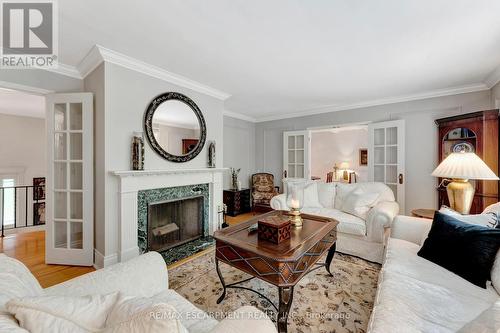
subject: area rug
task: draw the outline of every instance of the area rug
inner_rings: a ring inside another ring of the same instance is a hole
[[[336,253],[331,268],[333,276],[329,275],[323,267],[305,276],[295,287],[293,301],[288,322],[288,332],[304,333],[309,332],[366,332],[367,327],[375,296],[380,265],[347,255]],[[276,316],[273,306],[253,292],[239,289],[227,289],[226,298],[219,304],[215,304],[223,289],[215,269],[214,250],[177,267],[169,271],[170,288],[175,290],[199,308],[219,318],[225,314],[245,305],[252,305],[267,313],[274,321]],[[258,279],[254,279],[241,285],[257,290],[277,304],[278,300],[277,288]],[[227,284],[242,280],[250,276],[221,262],[220,267]]]

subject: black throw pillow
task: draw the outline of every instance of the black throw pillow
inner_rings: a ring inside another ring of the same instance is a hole
[[[492,228],[466,223],[448,215],[436,211],[428,237],[419,251],[418,255],[432,262],[441,266],[474,284],[486,289],[486,283],[490,278],[490,272],[500,245],[500,229]]]

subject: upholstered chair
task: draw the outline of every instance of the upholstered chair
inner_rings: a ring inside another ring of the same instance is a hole
[[[252,192],[253,212],[260,212],[271,211],[270,200],[275,196],[279,194],[279,186],[274,186],[274,176],[269,173],[258,173],[252,175],[251,183],[252,185]]]

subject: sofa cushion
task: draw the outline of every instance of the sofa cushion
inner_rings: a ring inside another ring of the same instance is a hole
[[[395,332],[455,332],[490,306],[498,298],[498,294],[492,289],[483,289],[472,284],[458,276],[435,264],[417,256],[419,245],[404,240],[389,238],[385,260],[380,274],[376,300],[370,324],[369,331],[378,333]]]
[[[500,230],[482,226],[470,224],[459,220],[452,216],[436,212],[432,226],[428,236],[418,254],[418,255],[431,261],[461,276],[471,282],[481,287],[486,288],[486,281],[490,280],[490,273],[497,253],[500,247]]]
[[[209,333],[218,323],[218,321],[208,315],[173,290],[169,289],[162,292],[152,297],[152,301],[165,303],[171,305],[181,314],[180,321],[185,328],[191,333]]]
[[[383,271],[397,273],[406,277],[445,287],[457,293],[461,293],[475,298],[479,298],[492,302],[500,296],[492,289],[484,289],[473,284],[452,272],[440,266],[417,255],[420,246],[414,243],[404,240],[390,237],[388,240],[383,267]]]
[[[477,317],[460,329],[457,333],[498,333],[500,330],[500,298],[489,308],[484,311]]]
[[[364,220],[360,218],[333,208],[316,208],[306,207],[301,210],[305,214],[317,215],[335,219],[339,222],[337,229],[338,232],[355,235],[364,236],[366,235],[366,224]]]
[[[176,309],[171,305],[161,302],[151,298],[146,298],[120,295],[114,307],[110,312],[106,321],[106,326],[105,333],[111,333],[154,332],[162,333],[166,332],[177,333],[187,333],[187,331],[180,322],[180,315]]]
[[[378,193],[363,192],[362,190],[358,189],[350,192],[345,198],[342,205],[341,210],[345,212],[353,215],[365,220],[370,209],[375,206],[379,195]]]
[[[4,306],[10,299],[31,296],[39,296],[43,294],[43,291],[40,285],[36,279],[27,268],[27,267],[17,260],[9,257],[3,254],[0,254],[0,313],[5,311]]]
[[[334,182],[330,183],[318,182],[317,184],[318,188],[318,192],[319,200],[321,204],[324,208],[333,208],[334,206],[335,193],[336,187]]]
[[[118,293],[111,293],[113,294],[77,297],[65,296],[49,296],[27,297],[12,299],[6,305],[6,309],[15,316],[19,322],[20,326],[32,333],[55,332],[95,332],[104,329],[107,316],[117,301]]]

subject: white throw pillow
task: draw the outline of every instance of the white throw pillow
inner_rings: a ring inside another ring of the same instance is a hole
[[[319,201],[323,207],[328,208],[333,208],[334,206],[335,194],[335,190],[336,188],[335,183],[331,183],[317,182],[318,190]]]
[[[500,299],[498,299],[492,306],[484,311],[477,317],[468,323],[459,330],[458,333],[496,333],[500,332]]]
[[[463,222],[493,228],[497,227],[499,220],[497,213],[492,211],[487,213],[486,210],[481,214],[463,215],[450,208],[446,206],[442,206],[439,211],[439,212],[447,215],[452,216]]]
[[[0,254],[0,313],[5,312],[4,306],[10,299],[28,296],[41,296],[44,292],[36,279],[27,268],[20,262],[3,254]]]
[[[490,213],[492,212],[498,214],[496,215],[500,215],[500,202],[499,202],[490,205],[484,209],[483,213]]]
[[[51,296],[25,297],[11,300],[6,304],[6,308],[18,321],[20,326],[32,333],[53,332],[69,332],[82,333],[98,331],[104,329],[108,314],[117,301],[118,293],[117,292],[103,296],[98,295],[78,297],[62,296]]]
[[[334,202],[334,208],[341,210],[343,205],[344,201],[350,193],[356,189],[356,184],[348,184],[336,183],[335,197]]]
[[[500,250],[496,253],[496,257],[490,274],[492,284],[499,295],[500,293]]]
[[[179,320],[180,315],[173,306],[165,303],[156,301],[150,298],[120,296],[114,307],[110,313],[106,322],[106,326],[105,333],[119,333],[123,332],[132,333],[150,332],[167,333],[186,333],[188,332]]]
[[[364,192],[361,190],[356,190],[352,192],[344,199],[342,207],[342,211],[361,218],[361,219],[366,220],[367,215],[370,209],[376,204],[379,194],[375,193]]]
[[[318,194],[318,186],[317,182],[311,182],[313,183],[306,184],[304,188],[304,203],[303,207],[317,208],[321,208],[323,207],[320,202]]]

